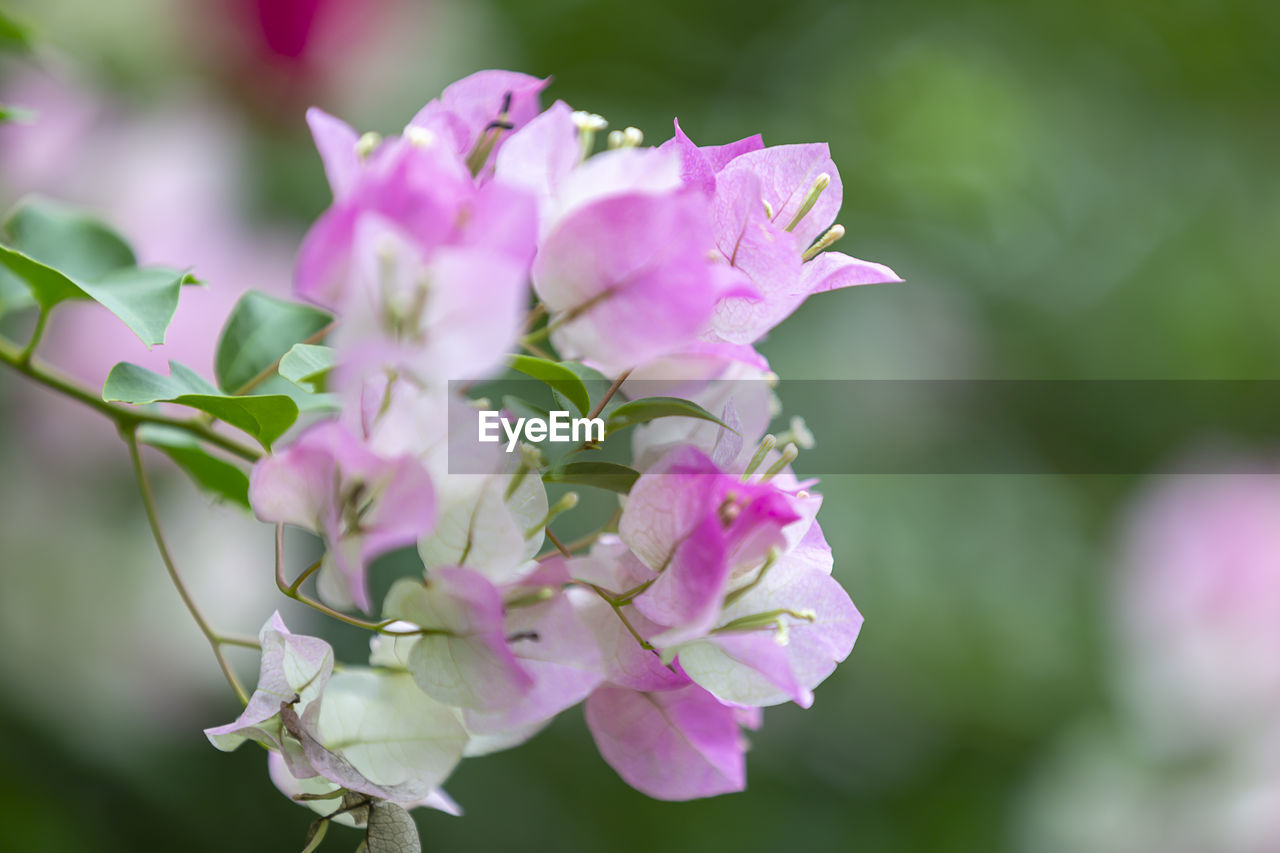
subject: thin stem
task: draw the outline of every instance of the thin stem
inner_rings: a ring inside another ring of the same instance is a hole
[[[220,645],[227,645],[252,649],[261,650],[261,643],[256,638],[225,634],[223,635],[218,635],[218,641]]]
[[[629,376],[632,371],[629,369],[622,372],[612,383],[587,416],[588,419],[593,419],[599,416]],[[599,448],[602,443],[589,438],[569,451],[567,455],[571,455]]]
[[[528,333],[547,312],[546,305],[539,301],[527,316],[524,327],[524,332]]]
[[[263,456],[260,452],[215,432],[205,425],[193,419],[173,418],[107,402],[69,376],[32,358],[24,358],[23,350],[4,338],[0,338],[0,362],[7,364],[26,377],[82,404],[113,420],[121,431],[131,431],[140,423],[151,423],[177,428],[244,460],[254,462]]]
[[[29,364],[42,338],[45,331],[50,313],[48,309],[42,308],[40,312],[30,339],[20,356],[22,363]]]
[[[547,537],[555,546],[564,557],[571,559],[572,555],[570,551],[548,527],[545,532]]]
[[[547,338],[553,329],[552,325],[549,323],[522,336],[519,340],[520,344],[528,349],[532,344]]]
[[[597,531],[597,532],[581,537],[563,545],[563,550],[549,551],[540,554],[536,559],[540,561],[552,556],[558,552],[562,554],[568,553],[569,555],[590,545],[600,536],[603,531]],[[546,534],[551,535],[549,529]]]
[[[603,600],[608,603],[624,626],[642,648],[646,650],[656,652],[656,648],[642,637],[632,625],[623,611],[624,604],[609,595],[601,588],[594,584],[585,584],[590,588]]]
[[[301,580],[293,584],[287,582],[284,575],[283,542],[283,524],[278,524],[276,528],[275,551],[275,576],[277,587],[286,596],[348,625],[382,633],[384,628],[396,621],[392,619],[384,620],[376,623],[351,617],[303,594],[296,589]],[[318,567],[318,565],[305,570],[303,579]]]
[[[284,356],[282,355],[241,386],[231,393],[235,396],[244,395],[255,389],[277,372]],[[301,345],[313,345],[324,339],[336,327],[337,321],[328,324],[299,343]]]
[[[247,706],[249,695],[230,666],[221,648],[223,643],[241,645],[230,638],[224,638],[215,632],[200,611],[177,570],[161,528],[153,492],[143,464],[134,427],[120,430],[129,450],[135,477],[138,483],[149,524],[163,563],[173,584],[191,616],[206,638],[225,677],[241,703]]]
[[[629,603],[649,588],[654,582],[656,578],[644,582],[618,596],[616,603],[621,606]]]
[[[301,573],[289,587],[290,591],[296,593],[306,579],[316,572],[323,564],[323,560],[317,560],[309,567]]]
[[[620,374],[614,381],[587,417],[591,419],[597,418],[628,377],[632,371],[629,369]]]
[[[607,594],[602,588],[594,584],[585,584],[591,589],[613,609],[618,618],[641,647],[650,651],[656,651],[655,647],[644,639],[632,625],[622,610],[623,603]],[[564,557],[571,557],[571,553],[548,528],[546,534]]]
[[[548,352],[526,338],[521,338],[519,342],[521,346],[531,354],[547,360],[554,360],[553,356]]]

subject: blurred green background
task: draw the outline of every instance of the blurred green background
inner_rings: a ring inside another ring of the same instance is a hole
[[[521,0],[321,1],[305,52],[266,43],[252,2],[29,0],[8,5],[40,30],[42,50],[3,65],[5,85],[54,68],[129,121],[196,112],[211,117],[196,139],[222,139],[232,166],[216,176],[243,231],[278,234],[285,253],[329,199],[301,112],[315,102],[363,127],[392,131],[454,77],[495,66],[556,77],[549,95],[665,140],[673,114],[695,141],[713,144],[761,131],[769,144],[828,139],[845,184],[843,252],[889,264],[908,282],[816,297],[760,347],[784,378],[1275,378],[1280,364],[1280,6],[1248,0],[1079,0],[1075,2],[748,2]],[[447,785],[467,816],[419,815],[427,851],[854,850],[933,852],[1050,849],[1024,823],[1029,793],[1064,730],[1110,713],[1107,605],[1118,519],[1139,481],[1130,477],[833,477],[824,480],[823,526],[837,556],[836,572],[868,620],[852,656],[819,691],[813,709],[773,708],[753,740],[747,793],[694,803],[658,804],[627,788],[598,757],[576,710],[523,748],[464,763]],[[261,750],[216,753],[198,730],[231,719],[234,705],[160,572],[130,480],[106,425],[49,407],[66,434],[32,438],[34,392],[0,374],[1,592],[0,851],[296,850],[309,817],[270,786]],[[251,633],[274,606],[264,537],[232,517],[218,535],[173,533],[212,594],[239,576],[259,592],[250,605],[216,600],[210,609]],[[109,172],[120,147],[105,151],[88,131],[44,168],[55,177],[80,157]],[[164,482],[168,512],[202,521],[214,515],[178,481]],[[0,199],[7,206],[35,181],[15,163],[0,163]],[[158,218],[184,217],[194,196],[151,211]],[[324,850],[356,845],[355,833],[333,833]],[[280,279],[227,285],[288,288]]]

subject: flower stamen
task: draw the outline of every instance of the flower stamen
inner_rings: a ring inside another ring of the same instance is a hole
[[[813,208],[821,194],[830,184],[831,176],[825,172],[818,175],[801,205],[785,229],[789,232],[793,231],[804,218]]]

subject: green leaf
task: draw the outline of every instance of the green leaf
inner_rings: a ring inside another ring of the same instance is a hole
[[[269,450],[272,443],[287,431],[297,418],[299,410],[295,402],[285,395],[257,395],[235,396],[223,394],[191,370],[176,362],[170,362],[170,376],[163,376],[131,363],[123,362],[113,366],[104,386],[103,399],[109,402],[140,404],[167,402],[188,406],[207,413],[251,435]]]
[[[511,355],[507,364],[514,370],[543,382],[562,395],[583,415],[587,414],[591,407],[590,396],[582,379],[565,365],[545,359],[522,355]]]
[[[342,405],[341,398],[338,394],[330,393],[309,393],[301,392],[292,397],[300,412],[309,413],[336,413],[341,411]]]
[[[0,123],[18,122],[23,123],[31,121],[36,115],[34,111],[20,107],[9,105],[0,104]]]
[[[238,301],[222,331],[215,360],[215,375],[220,386],[231,393],[240,390],[262,373],[283,358],[293,346],[310,338],[330,324],[331,317],[319,309],[269,296],[257,291],[249,291]]]
[[[0,264],[0,316],[10,313],[23,310],[37,306],[30,289],[4,266]]]
[[[581,461],[567,464],[561,468],[546,473],[543,477],[543,481],[589,486],[625,494],[629,492],[640,474],[630,467],[605,461]]]
[[[630,401],[622,404],[615,409],[606,421],[606,435],[626,427],[664,417],[691,417],[713,422],[727,429],[734,430],[718,418],[697,404],[686,400],[670,397],[651,397]]]
[[[185,284],[195,283],[195,279],[188,274],[163,268],[133,268],[112,272],[95,282],[80,282],[80,288],[126,323],[148,347],[164,343],[167,329],[177,309],[181,287]]]
[[[503,395],[502,400],[503,408],[510,411],[518,417],[534,417],[542,419],[549,419],[551,413],[546,409],[521,398],[510,395]]]
[[[181,285],[195,282],[190,276],[167,268],[136,268],[132,251],[120,236],[100,221],[77,210],[37,197],[25,199],[4,223],[12,246],[0,246],[0,263],[7,272],[0,279],[0,309],[13,310],[37,304],[45,313],[67,299],[88,299],[97,301],[121,319],[148,347],[162,343],[177,306]]]
[[[280,376],[309,392],[317,392],[323,379],[335,364],[335,352],[333,348],[321,345],[295,344],[280,361],[278,372]]]
[[[167,329],[177,308],[181,286],[194,280],[184,273],[162,268],[125,268],[108,273],[96,281],[76,280],[14,249],[0,246],[0,263],[29,286],[36,302],[47,312],[66,299],[91,299],[100,303],[118,317],[149,347],[164,343]]]
[[[245,471],[235,465],[207,453],[199,441],[183,430],[158,424],[142,424],[136,432],[140,441],[158,449],[176,463],[200,487],[216,497],[245,508],[250,509],[248,497],[249,478]]]
[[[66,277],[78,280],[95,280],[118,269],[136,266],[136,258],[128,243],[108,225],[80,209],[39,196],[29,196],[22,199],[5,220],[4,229],[10,245],[32,259],[62,272]]]
[[[85,298],[86,294],[70,277],[51,267],[17,250],[0,245],[0,262],[20,281],[27,285],[34,300],[43,310],[47,311],[66,299]]]
[[[29,51],[33,47],[34,39],[32,29],[26,24],[14,18],[6,11],[0,9],[0,49],[17,52]]]
[[[392,802],[379,800],[373,803],[368,819],[366,841],[368,853],[421,853],[422,849],[416,825],[409,813],[402,807]]]

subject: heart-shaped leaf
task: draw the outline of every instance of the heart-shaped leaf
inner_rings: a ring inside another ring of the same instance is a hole
[[[215,360],[215,374],[220,387],[231,393],[240,391],[283,358],[294,345],[307,340],[328,326],[332,319],[327,313],[309,306],[276,298],[257,291],[248,291],[236,304],[222,331]]]
[[[123,362],[113,366],[104,386],[103,399],[107,401],[140,404],[167,402],[188,406],[207,413],[253,436],[267,449],[296,421],[299,411],[295,402],[285,395],[256,395],[236,396],[223,394],[193,371],[176,362],[170,362],[170,376],[163,376],[131,363]]]

